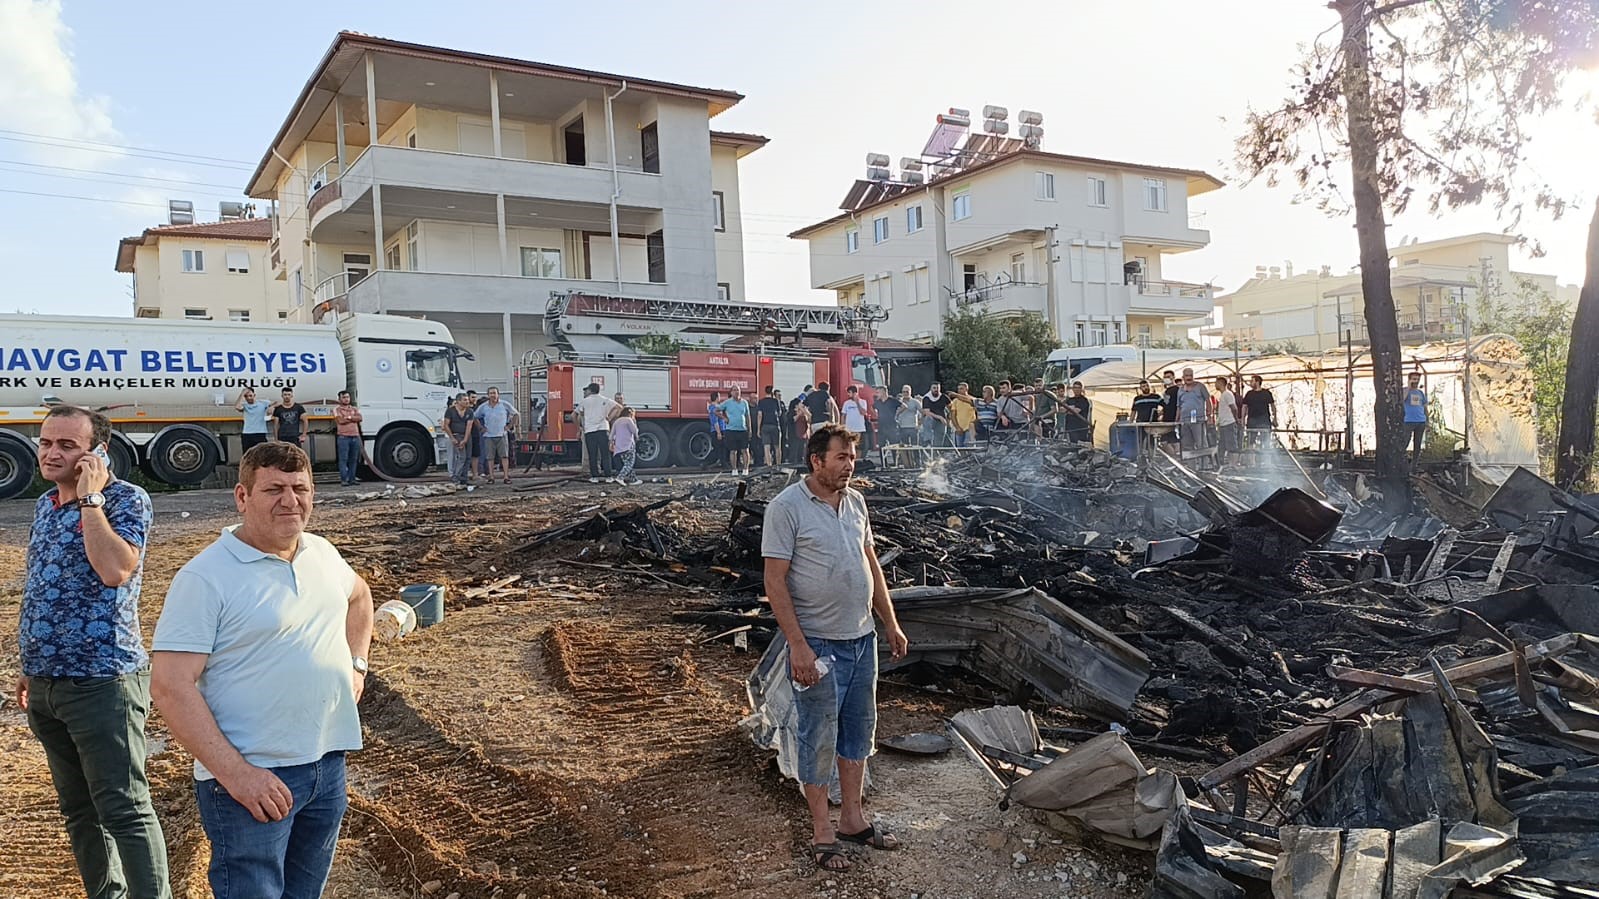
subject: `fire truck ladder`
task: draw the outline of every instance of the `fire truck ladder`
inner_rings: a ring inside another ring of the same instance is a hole
[[[659,323],[664,329],[724,333],[741,333],[767,331],[843,336],[869,336],[875,324],[888,316],[880,307],[792,306],[692,300],[604,296],[574,291],[552,292],[545,314],[545,329],[552,337],[571,332],[607,334],[604,319]],[[636,326],[609,332],[638,335]]]

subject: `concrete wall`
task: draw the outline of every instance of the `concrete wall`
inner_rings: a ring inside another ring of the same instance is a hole
[[[186,308],[204,309],[214,320],[227,321],[231,310],[248,310],[250,322],[278,322],[280,313],[290,310],[287,282],[273,280],[267,256],[267,243],[263,241],[230,241],[223,239],[179,237],[167,235],[137,249],[134,262],[136,308],[157,309],[160,318],[184,318]],[[184,249],[203,251],[204,272],[184,272],[182,264]],[[227,252],[243,250],[248,260],[248,272],[232,273],[227,270]]]
[[[715,233],[716,281],[730,285],[730,300],[743,302],[746,298],[741,197],[739,189],[738,164],[738,152],[736,148],[713,145],[711,149],[711,190],[722,193],[725,230]]]

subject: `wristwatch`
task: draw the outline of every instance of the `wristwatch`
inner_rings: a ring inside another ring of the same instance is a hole
[[[79,498],[78,502],[79,508],[101,508],[105,506],[106,499],[103,493],[96,492],[86,494]]]
[[[368,673],[369,667],[366,659],[359,656],[352,656],[352,664],[355,671],[364,675]]]

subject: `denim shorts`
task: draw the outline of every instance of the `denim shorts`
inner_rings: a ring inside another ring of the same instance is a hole
[[[819,660],[825,660],[829,670],[813,687],[795,694],[797,718],[798,778],[803,784],[828,785],[834,780],[836,758],[862,762],[872,753],[875,742],[878,655],[875,632],[852,640],[806,639]]]

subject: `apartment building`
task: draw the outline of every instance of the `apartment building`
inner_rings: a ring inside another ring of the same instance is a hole
[[[1512,271],[1509,251],[1519,240],[1513,235],[1477,233],[1425,242],[1410,240],[1390,248],[1392,289],[1402,344],[1463,338],[1485,290],[1495,303],[1514,303],[1521,294],[1522,282],[1573,304],[1579,288],[1559,285],[1553,275]],[[1357,345],[1368,341],[1359,268],[1333,275],[1331,265],[1297,273],[1290,262],[1281,267],[1258,266],[1253,277],[1232,293],[1217,298],[1220,323],[1203,331],[1206,342],[1221,345],[1237,342],[1243,348],[1293,344],[1306,351],[1334,349],[1344,344],[1347,333]]]
[[[277,201],[277,215],[269,249],[272,271],[287,283],[292,319],[312,322],[334,310],[426,315],[445,324],[476,359],[462,366],[473,385],[508,384],[510,369],[526,350],[549,346],[541,320],[552,293],[573,291],[622,296],[744,301],[738,161],[767,142],[758,135],[712,131],[710,120],[743,99],[736,93],[419,45],[341,31],[313,72],[250,180],[247,195]]]
[[[266,249],[274,231],[270,218],[255,218],[196,224],[153,227],[119,242],[115,270],[133,276],[134,316],[144,318],[170,318],[248,322],[275,322],[291,320],[287,284],[273,277]]]
[[[946,314],[973,307],[995,316],[1031,314],[1047,318],[1066,345],[1094,345],[1181,337],[1204,321],[1213,308],[1211,286],[1166,280],[1163,270],[1166,256],[1204,248],[1211,239],[1190,207],[1190,199],[1224,186],[1219,179],[1199,171],[1043,152],[1037,113],[1020,113],[1022,138],[1002,137],[1008,111],[989,106],[983,132],[971,131],[964,109],[942,115],[920,157],[902,157],[900,178],[889,177],[886,156],[870,155],[868,177],[853,184],[837,215],[790,234],[808,243],[812,287],[836,292],[839,303],[880,306],[889,314],[879,333],[901,339],[938,342]]]

